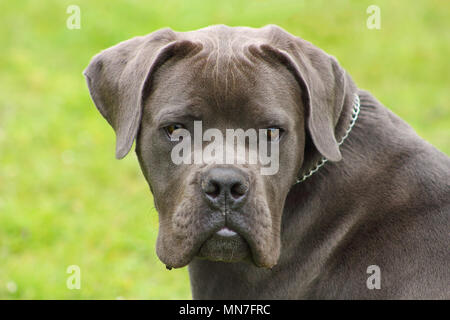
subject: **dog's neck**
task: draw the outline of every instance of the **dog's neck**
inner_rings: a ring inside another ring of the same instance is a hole
[[[284,209],[282,223],[282,253],[278,265],[285,265],[296,261],[300,269],[297,273],[299,283],[303,283],[305,292],[313,286],[315,281],[323,271],[325,266],[334,258],[351,232],[355,231],[364,219],[365,210],[355,210],[362,205],[357,196],[361,180],[368,179],[368,176],[377,175],[375,171],[369,173],[366,167],[354,165],[362,157],[369,161],[376,158],[382,152],[369,142],[371,138],[384,140],[383,136],[393,133],[384,132],[387,128],[381,128],[376,122],[378,112],[384,112],[377,107],[378,102],[368,93],[360,90],[361,108],[359,118],[347,139],[341,146],[342,160],[338,162],[329,162],[308,179],[301,183],[294,185],[287,197]],[[337,129],[337,136],[345,135],[345,129],[348,123],[340,120]],[[344,109],[342,118],[350,119],[351,107]],[[297,239],[300,241],[292,243],[283,239]],[[283,252],[294,253],[298,256],[284,255]],[[369,137],[366,142],[357,137]],[[391,158],[391,154],[385,154],[385,158]],[[320,159],[320,155],[316,155],[316,159]]]

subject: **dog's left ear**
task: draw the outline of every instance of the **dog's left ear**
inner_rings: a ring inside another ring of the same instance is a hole
[[[180,40],[175,32],[169,29],[162,29],[146,36],[133,38],[103,51],[94,57],[84,72],[91,97],[101,114],[115,130],[116,136],[116,158],[121,159],[129,152],[136,137],[140,124],[143,103],[150,90],[152,75],[163,63],[176,54],[185,55],[194,49],[198,48],[198,44],[185,40]]]
[[[345,104],[352,104],[354,91],[356,93],[356,87],[350,77],[338,63],[336,59],[308,42],[292,35],[277,26],[271,25],[264,28],[269,43],[260,45],[261,50],[281,60],[294,75],[301,88],[306,112],[306,127],[317,150],[327,159],[333,161],[340,161],[342,158],[336,138],[335,133],[337,123],[342,110]]]

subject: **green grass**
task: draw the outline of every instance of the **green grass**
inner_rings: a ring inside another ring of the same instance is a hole
[[[256,27],[274,23],[312,42],[338,58],[360,87],[369,90],[387,106],[411,124],[421,136],[446,153],[450,155],[450,32],[450,1],[303,1],[299,0],[205,1],[84,1],[1,1],[0,7],[0,299],[91,299],[114,299],[118,297],[142,299],[191,298],[187,269],[167,271],[157,258],[154,250],[158,223],[150,192],[141,173],[134,152],[121,162],[114,160],[114,133],[96,110],[91,101],[81,72],[94,54],[123,40],[168,26],[181,32],[213,24],[244,25]],[[81,290],[67,290],[66,285],[66,267],[74,264],[80,266],[82,274]],[[81,7],[81,30],[66,29],[66,7],[75,3]],[[381,30],[366,29],[366,7],[376,3],[381,9]]]

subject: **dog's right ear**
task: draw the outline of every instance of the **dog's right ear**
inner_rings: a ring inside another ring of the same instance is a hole
[[[177,34],[169,29],[162,29],[146,36],[134,38],[120,43],[95,55],[84,72],[91,97],[101,114],[115,130],[116,136],[116,158],[121,159],[129,152],[136,137],[140,124],[143,103],[150,90],[152,77],[154,71],[171,57],[178,54],[185,55],[200,45],[190,41],[177,39]]]

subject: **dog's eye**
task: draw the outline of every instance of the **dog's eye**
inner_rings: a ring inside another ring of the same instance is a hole
[[[180,124],[174,124],[164,127],[164,129],[169,138],[171,138],[175,131],[180,129],[184,129],[184,126]]]
[[[274,127],[272,127],[266,129],[266,135],[268,139],[268,140],[273,141],[278,141],[280,138],[283,131],[283,129]]]

